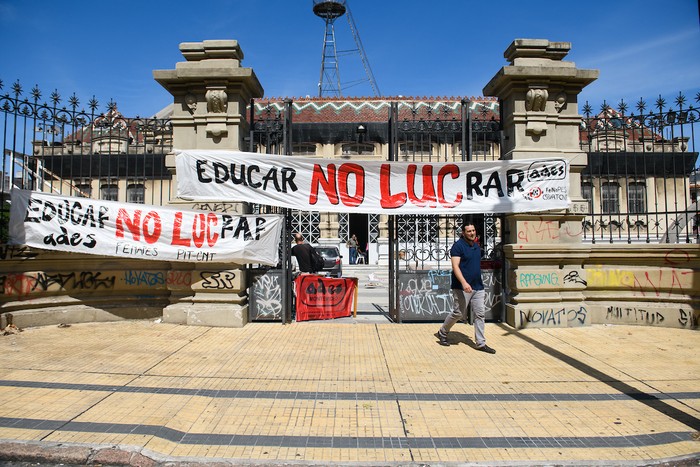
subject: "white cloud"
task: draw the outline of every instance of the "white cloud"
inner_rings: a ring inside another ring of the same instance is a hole
[[[578,61],[582,61],[600,64],[613,63],[630,60],[639,61],[649,61],[652,56],[660,51],[667,50],[681,44],[695,44],[696,52],[700,53],[700,31],[697,29],[689,29],[684,31],[680,31],[674,34],[653,38],[645,42],[636,41],[636,36],[633,36],[635,43],[615,49],[616,39],[614,35],[606,39],[605,43],[595,49],[593,53],[585,57],[579,57]]]

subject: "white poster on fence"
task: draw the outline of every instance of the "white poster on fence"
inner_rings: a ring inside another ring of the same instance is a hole
[[[11,196],[10,244],[23,244],[39,248],[91,254],[166,261],[255,263],[273,265],[278,263],[278,248],[283,221],[280,215],[232,215],[206,211],[181,210],[167,207],[96,200],[58,195],[25,190],[13,189]]]
[[[569,203],[569,165],[565,159],[538,159],[476,162],[391,162],[309,158],[216,150],[178,150],[176,160],[178,196],[190,200],[244,201],[310,211],[395,214],[494,213],[530,212],[567,208]]]

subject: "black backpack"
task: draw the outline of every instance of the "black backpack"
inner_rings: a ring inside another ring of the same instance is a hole
[[[313,272],[320,272],[323,268],[325,263],[323,258],[320,254],[317,249],[312,247],[311,250],[311,267]]]

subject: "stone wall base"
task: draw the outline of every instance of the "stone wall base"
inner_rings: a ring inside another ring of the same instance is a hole
[[[3,313],[0,317],[0,328],[4,328],[11,323],[19,328],[93,322],[104,322],[135,319],[151,319],[160,318],[162,313],[162,307],[142,306],[127,306],[103,308],[79,304],[55,307],[34,308]]]
[[[700,325],[700,310],[692,308],[686,304],[674,303],[615,301],[596,302],[590,300],[577,304],[569,304],[557,306],[551,303],[542,303],[510,304],[506,305],[506,323],[517,329],[531,328],[574,327],[587,326],[593,324],[609,324],[640,325],[692,329],[697,329]]]
[[[248,305],[204,303],[200,304],[186,304],[178,303],[166,307],[163,311],[163,322],[174,324],[183,324],[197,326],[230,327],[244,327],[248,322]]]

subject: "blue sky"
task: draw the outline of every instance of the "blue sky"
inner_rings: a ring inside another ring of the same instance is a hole
[[[502,53],[515,38],[539,38],[573,43],[568,59],[581,68],[600,70],[600,78],[582,92],[579,102],[587,100],[598,110],[604,99],[614,104],[623,98],[632,105],[642,97],[651,103],[661,94],[670,101],[682,91],[694,106],[700,105],[693,100],[700,89],[700,30],[697,0],[536,1],[504,0],[497,2],[462,0],[415,1],[347,0],[379,88],[384,96],[481,96],[483,88],[500,68],[507,65]],[[268,97],[317,96],[324,28],[323,21],[312,13],[312,0],[212,0],[200,2],[147,0],[112,2],[37,0],[0,0],[0,40],[2,44],[0,71],[4,94],[17,79],[28,93],[36,83],[46,99],[55,88],[65,100],[74,93],[84,106],[93,95],[103,106],[112,98],[125,116],[150,116],[171,102],[171,96],[152,79],[153,69],[171,69],[183,58],[178,49],[179,43],[216,39],[237,39],[245,55],[242,66],[253,67]],[[341,57],[340,72],[343,83],[365,78],[357,53]],[[338,49],[355,48],[345,17],[336,22]],[[368,82],[347,89],[346,95],[372,95]]]

